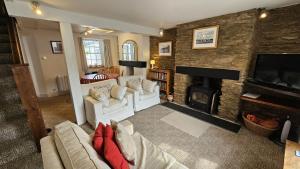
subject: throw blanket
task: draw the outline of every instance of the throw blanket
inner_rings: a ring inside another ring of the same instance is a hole
[[[176,159],[167,153],[163,151],[145,138],[140,134],[137,131],[133,136],[134,140],[136,144],[137,152],[137,156],[136,165],[134,166],[130,166],[131,169],[189,169],[176,161]]]

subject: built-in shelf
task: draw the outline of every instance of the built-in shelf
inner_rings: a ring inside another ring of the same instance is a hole
[[[282,100],[280,101],[274,99],[266,98],[262,96],[256,99],[243,96],[241,96],[240,99],[245,101],[260,105],[265,106],[267,106],[271,108],[276,109],[284,110],[290,112],[300,113],[300,107],[296,107],[296,105],[292,105],[289,103],[283,103]]]
[[[160,87],[160,91],[166,94],[164,95],[167,96],[170,94],[170,75],[171,71],[170,70],[160,69],[150,69],[148,75],[148,79],[155,81],[157,81],[157,82]]]

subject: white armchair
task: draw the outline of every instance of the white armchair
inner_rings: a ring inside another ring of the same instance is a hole
[[[87,120],[95,129],[100,121],[101,122],[105,124],[110,124],[110,120],[120,121],[134,115],[133,104],[133,96],[131,93],[127,92],[122,100],[119,100],[114,98],[110,98],[109,100],[109,104],[108,106],[104,106],[102,102],[97,100],[90,96],[89,95],[89,89],[94,88],[105,87],[109,88],[109,91],[111,89],[113,85],[117,85],[117,81],[114,79],[108,79],[110,80],[106,80],[88,84],[81,84],[84,101]]]
[[[128,87],[127,91],[133,94],[133,101],[134,109],[135,111],[139,111],[158,104],[160,103],[160,89],[158,85],[157,84],[154,88],[154,92],[149,92],[144,90],[142,95],[139,91],[129,88]],[[121,86],[127,86],[127,82],[131,80],[135,80],[140,79],[141,81],[145,79],[145,77],[143,76],[123,76],[118,78],[119,84]]]

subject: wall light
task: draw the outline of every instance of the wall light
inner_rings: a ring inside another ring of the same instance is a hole
[[[162,37],[164,34],[164,29],[161,28],[159,32],[159,35]]]
[[[267,10],[266,9],[262,9],[260,12],[259,18],[262,19],[266,18],[268,15],[269,14]]]
[[[32,6],[32,10],[38,15],[42,15],[42,12],[40,8],[40,3],[37,1],[33,1],[31,2]]]

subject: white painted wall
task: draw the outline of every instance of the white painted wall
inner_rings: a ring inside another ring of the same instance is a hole
[[[56,77],[59,75],[67,75],[66,63],[64,58],[64,54],[53,54],[51,50],[50,41],[55,40],[61,41],[61,35],[59,30],[38,29],[28,28],[20,28],[20,38],[24,40],[22,40],[22,48],[26,58],[27,62],[31,65],[32,75],[38,97],[49,97],[58,95],[58,91],[56,83]],[[89,35],[88,38],[103,39],[108,39],[111,41],[111,45],[113,61],[113,65],[118,65],[118,59],[119,61],[118,52],[118,47],[117,36],[97,35]],[[83,71],[81,60],[81,55],[79,43],[79,37],[83,36],[78,33],[74,33],[74,39],[76,54],[76,58],[79,74],[82,75],[86,72]],[[42,58],[44,57],[48,58],[45,60]]]
[[[124,42],[128,40],[132,40],[136,42],[138,47],[138,61],[146,61],[147,63],[147,68],[149,68],[150,52],[150,37],[146,35],[137,34],[129,33],[119,33],[118,35],[119,53],[119,58],[122,58],[122,46]],[[123,71],[124,75],[129,75],[127,74],[131,71],[126,67],[122,66],[121,65],[120,70]]]
[[[63,54],[53,54],[51,50],[50,41],[52,40],[61,41],[61,37],[59,32],[51,30],[31,29],[20,29],[20,37],[23,39],[22,44],[25,51],[24,52],[27,58],[28,62],[32,60],[32,68],[35,73],[32,73],[33,79],[35,79],[37,84],[36,91],[37,95],[40,97],[50,96],[54,96],[58,94],[58,91],[56,83],[56,79],[57,75],[67,75],[66,66]]]

